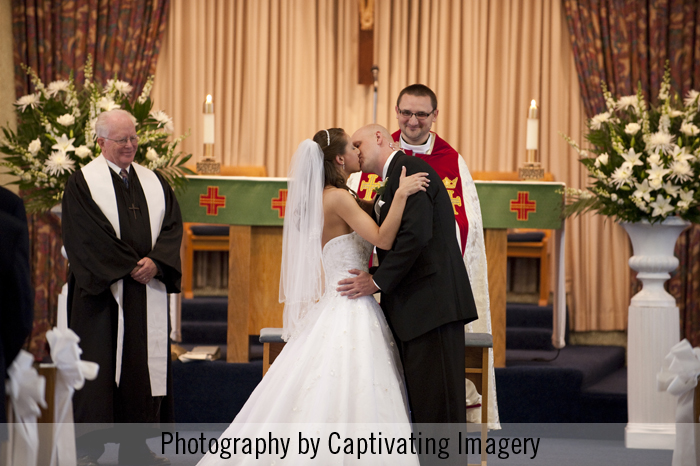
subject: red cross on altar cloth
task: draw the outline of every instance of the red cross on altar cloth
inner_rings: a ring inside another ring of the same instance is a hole
[[[271,209],[278,209],[278,218],[284,218],[285,216],[286,205],[287,197],[288,192],[287,189],[280,189],[279,191],[278,198],[272,199],[271,204]]]
[[[200,197],[199,205],[206,208],[206,215],[218,216],[218,208],[226,208],[226,197],[218,195],[219,188],[212,186],[208,186],[206,195],[202,194]]]
[[[529,200],[529,192],[519,191],[516,199],[510,201],[510,212],[517,212],[517,221],[527,221],[530,212],[536,212],[536,201]]]

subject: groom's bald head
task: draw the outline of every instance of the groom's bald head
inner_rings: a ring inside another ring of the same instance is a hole
[[[362,171],[366,173],[373,173],[381,175],[386,161],[393,151],[390,145],[393,141],[389,132],[385,127],[377,124],[369,124],[358,129],[353,135],[351,139],[353,144],[359,151],[359,158]]]

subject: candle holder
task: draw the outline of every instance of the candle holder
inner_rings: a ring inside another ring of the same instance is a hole
[[[215,175],[220,173],[220,163],[216,161],[213,154],[214,140],[214,109],[211,95],[207,95],[206,102],[205,100],[203,109],[204,117],[204,155],[199,163],[198,161],[196,165],[196,170],[198,174],[213,174]]]
[[[519,179],[523,181],[543,181],[545,172],[544,169],[539,162],[533,161],[527,161],[524,165],[519,168],[518,173]],[[528,150],[528,153],[531,152],[538,152],[535,150]],[[530,157],[528,154],[528,159]]]

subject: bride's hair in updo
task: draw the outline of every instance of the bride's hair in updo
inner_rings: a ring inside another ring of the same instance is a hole
[[[313,140],[322,148],[324,163],[324,176],[325,182],[324,186],[333,186],[338,188],[347,190],[354,194],[347,186],[343,175],[335,161],[337,155],[344,155],[346,147],[348,142],[346,132],[341,128],[331,128],[327,130],[320,130],[314,135]]]

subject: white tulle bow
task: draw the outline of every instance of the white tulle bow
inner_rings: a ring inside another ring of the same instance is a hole
[[[51,457],[51,466],[66,466],[76,464],[75,435],[73,424],[72,398],[74,391],[82,388],[87,380],[92,380],[96,378],[99,370],[99,364],[79,359],[82,352],[78,344],[81,339],[69,328],[56,328],[45,333],[50,347],[51,356],[57,370],[57,376],[55,392],[55,419],[53,437],[54,435],[54,445]]]
[[[32,365],[34,361],[33,355],[21,349],[8,370],[9,378],[6,383],[6,392],[10,399],[10,410],[14,418],[9,430],[10,438],[8,453],[9,459],[9,464],[36,465],[38,454],[39,442],[37,420],[41,412],[40,407],[46,408],[45,395],[45,378],[39,375]]]
[[[694,389],[697,385],[700,374],[700,348],[693,348],[686,338],[672,347],[664,361],[662,369],[657,375],[658,391],[666,391],[670,394],[679,397],[676,412],[676,445],[674,451],[672,465],[677,466],[692,464],[696,461],[694,432],[693,419],[693,407]]]
[[[55,328],[45,333],[50,346],[52,359],[57,368],[59,378],[67,385],[75,390],[79,390],[84,386],[85,380],[94,380],[97,376],[99,369],[99,364],[87,361],[83,361],[79,358],[83,351],[79,346],[80,338],[69,328],[61,329]]]

